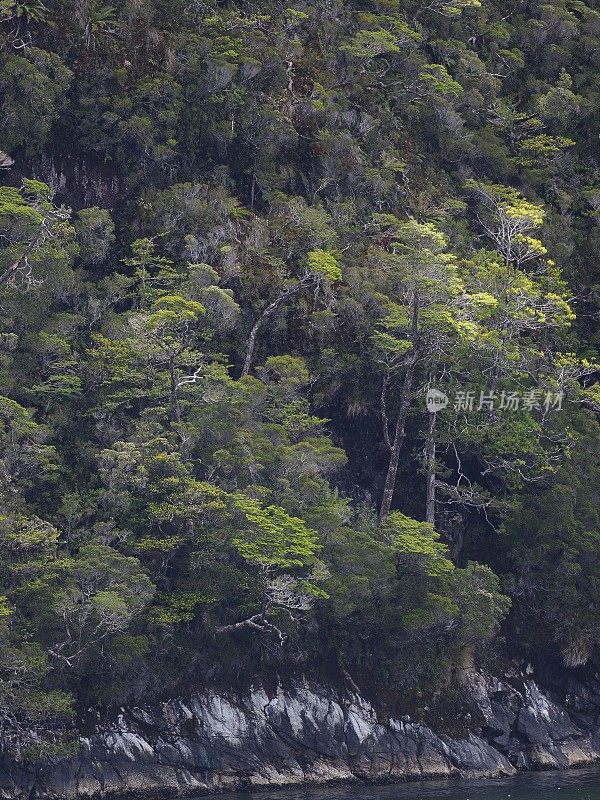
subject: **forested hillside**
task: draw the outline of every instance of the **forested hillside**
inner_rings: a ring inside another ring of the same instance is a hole
[[[182,686],[324,671],[353,687],[417,707],[440,690],[451,690],[464,666],[508,657],[580,669],[600,655],[599,265],[600,10],[594,0],[309,0],[289,6],[274,0],[0,0],[0,741],[26,758],[68,750],[74,725],[105,707],[174,695]]]

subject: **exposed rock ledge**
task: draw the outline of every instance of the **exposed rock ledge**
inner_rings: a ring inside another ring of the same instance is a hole
[[[573,689],[571,714],[543,693],[533,681],[525,681],[521,691],[497,679],[470,672],[468,686],[474,709],[485,724],[463,740],[449,739],[420,724],[392,719],[384,725],[379,722],[372,706],[362,698],[303,682],[269,696],[262,687],[240,696],[208,692],[154,706],[125,709],[116,722],[103,725],[89,738],[82,738],[79,757],[34,770],[6,761],[0,765],[0,797],[9,800],[68,800],[72,798],[138,797],[175,797],[247,787],[259,788],[298,784],[359,780],[379,782],[445,777],[488,777],[510,775],[517,769],[560,768],[594,762],[600,759],[600,732],[595,725],[600,711],[600,696],[586,686]]]

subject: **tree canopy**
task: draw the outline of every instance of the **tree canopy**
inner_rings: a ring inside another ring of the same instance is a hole
[[[598,161],[599,12],[586,0],[535,0],[509,8],[498,0],[342,0],[298,3],[176,0],[0,0],[0,744],[23,759],[67,751],[83,710],[166,696],[189,684],[278,672],[335,672],[343,682],[411,703],[455,685],[465,663],[493,664],[500,654],[531,660],[558,649],[565,669],[599,664],[600,522],[598,518],[600,177]]]

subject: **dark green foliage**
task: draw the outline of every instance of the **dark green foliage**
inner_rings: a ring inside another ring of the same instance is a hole
[[[506,646],[528,655],[558,646],[567,667],[599,660],[598,331],[600,261],[598,139],[600,16],[590,3],[543,0],[507,12],[500,0],[376,0],[366,3],[132,2],[0,0],[0,486],[0,742],[25,758],[68,750],[78,709],[158,697],[188,684],[278,671],[336,669],[341,679],[413,702],[454,680],[457,670]],[[423,402],[427,387],[474,394],[473,410],[454,403],[431,415]],[[498,400],[528,394],[520,408],[479,406],[479,397],[492,391]],[[562,393],[562,411],[546,398]]]
[[[600,643],[597,622],[599,610],[600,570],[598,555],[600,544],[600,466],[597,459],[600,446],[599,432],[584,413],[579,412],[572,418],[574,445],[567,463],[558,472],[551,488],[525,495],[505,524],[503,532],[509,543],[511,563],[507,586],[512,593],[523,598],[523,605],[529,609],[538,631],[531,644],[525,631],[531,620],[523,616],[523,609],[519,608],[517,622],[518,636],[523,639],[521,646],[531,648],[530,655],[535,658],[535,646],[540,647],[540,637],[558,646],[565,662],[571,666],[581,666],[589,661]]]

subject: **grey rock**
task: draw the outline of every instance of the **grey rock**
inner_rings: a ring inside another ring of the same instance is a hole
[[[488,675],[473,672],[468,676],[467,683],[470,699],[477,707],[486,722],[481,733],[491,744],[505,754],[518,769],[559,769],[594,763],[600,759],[600,737],[597,732],[598,726],[596,720],[587,718],[587,727],[579,725],[579,717],[571,716],[568,711],[569,703],[563,706],[540,688],[534,681],[526,677],[522,678],[519,690],[510,684]],[[579,699],[584,697],[589,706],[596,695],[593,689],[580,684],[571,689],[571,697],[577,690]],[[571,708],[578,708],[575,702],[571,701]]]
[[[541,691],[533,681],[528,681],[525,685],[526,700],[517,717],[517,731],[533,744],[548,744],[554,741],[562,741],[582,735],[580,731],[574,726],[564,708],[560,707]]]
[[[597,727],[584,728],[574,723],[568,711],[528,677],[517,688],[503,680],[473,671],[468,674],[464,685],[482,726],[461,740],[445,737],[403,715],[382,725],[372,705],[362,697],[304,681],[268,694],[261,685],[241,694],[208,691],[174,699],[161,704],[123,709],[114,722],[100,722],[91,737],[81,739],[78,757],[35,768],[0,759],[0,800],[73,800],[77,798],[142,797],[146,800],[246,788],[361,780],[376,782],[445,777],[492,777],[512,775],[516,769],[562,768],[592,762],[600,758],[600,733]],[[594,706],[594,688],[578,687],[577,696]]]

